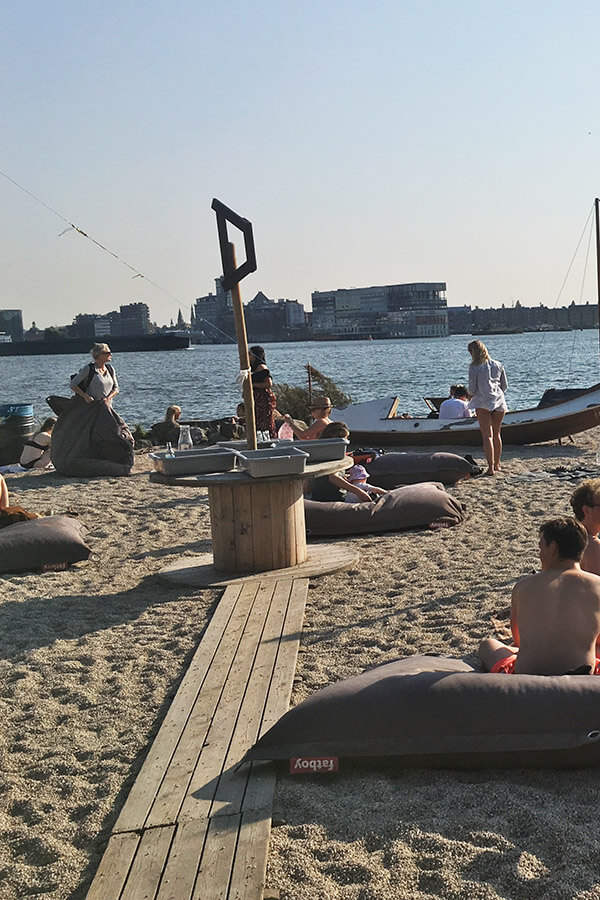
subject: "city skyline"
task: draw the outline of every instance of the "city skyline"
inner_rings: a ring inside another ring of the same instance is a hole
[[[220,263],[212,200],[215,196],[253,222],[259,269],[241,284],[245,303],[258,293],[297,300],[310,311],[312,292],[381,284],[445,281],[449,306],[559,305],[596,299],[591,261],[586,280],[579,268],[560,291],[600,182],[596,173],[600,132],[593,88],[598,67],[594,42],[600,10],[593,2],[475,2],[334,2],[230,4],[209,9],[178,0],[168,7],[151,0],[142,8],[128,2],[91,9],[63,0],[48,9],[28,0],[6,11],[2,40],[4,141],[0,170],[2,280],[0,308],[22,308],[26,320],[42,326],[135,302],[148,303],[153,321],[167,322],[211,290]],[[242,240],[234,236],[239,260],[243,255]],[[100,245],[69,228],[71,222]],[[580,248],[586,256],[587,232]]]

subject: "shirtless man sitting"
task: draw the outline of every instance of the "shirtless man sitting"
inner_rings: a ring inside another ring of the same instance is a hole
[[[598,536],[600,532],[600,478],[585,480],[573,493],[570,500],[575,516],[584,526],[588,535],[588,543],[581,560],[581,568],[586,571],[600,576],[600,540]]]
[[[479,648],[479,656],[486,670],[491,672],[545,675],[576,674],[600,674],[600,660],[596,660],[596,641],[600,632],[600,577],[582,570],[580,563],[587,541],[586,530],[580,522],[570,517],[561,517],[544,522],[540,528],[539,551],[542,571],[517,581],[512,593],[511,624],[514,646],[508,646],[495,639],[484,639]]]

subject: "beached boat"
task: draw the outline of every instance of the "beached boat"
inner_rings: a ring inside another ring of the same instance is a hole
[[[427,446],[453,445],[458,446],[482,446],[481,435],[477,419],[440,420],[437,416],[438,401],[424,397],[431,411],[428,417],[406,417],[397,413],[400,401],[397,396],[388,396],[370,401],[334,409],[331,414],[332,420],[345,422],[350,430],[352,442],[364,445]],[[527,444],[559,439],[583,432],[600,424],[600,383],[587,389],[547,390],[537,407],[509,412],[504,417],[501,432],[505,444]],[[600,200],[595,198],[596,253],[598,276],[598,304],[600,310]]]
[[[481,446],[481,432],[476,418],[453,420],[423,417],[405,418],[398,416],[399,397],[390,396],[352,405],[342,409],[333,409],[331,416],[332,420],[345,422],[350,430],[352,443],[373,446],[383,445],[392,446]],[[560,398],[566,392],[568,397],[550,405],[543,398],[535,408],[507,412],[502,427],[502,439],[505,444],[529,444],[563,438],[585,431],[600,424],[600,383],[584,391],[556,392]]]

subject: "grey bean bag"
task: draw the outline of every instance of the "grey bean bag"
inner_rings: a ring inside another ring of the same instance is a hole
[[[460,660],[421,656],[390,662],[321,690],[284,715],[247,753],[246,760],[287,759],[314,757],[392,757],[405,766],[468,768],[499,767],[570,767],[600,764],[600,676],[539,676],[478,673]]]
[[[375,502],[358,503],[305,501],[305,516],[307,533],[312,536],[375,533],[421,527],[448,527],[459,524],[463,520],[465,512],[463,504],[446,492],[441,483],[429,482],[398,488],[382,496]]]
[[[11,525],[0,530],[0,573],[12,573],[68,564],[88,559],[91,552],[85,541],[86,530],[82,523],[72,517],[60,515],[40,518]]]
[[[462,479],[481,474],[481,468],[463,457],[453,453],[441,452],[430,453],[398,452],[390,452],[377,457],[365,466],[369,474],[369,482],[385,489],[392,489],[401,485],[430,481],[442,482],[444,484],[453,484]]]
[[[125,476],[130,474],[134,461],[134,441],[128,426],[109,406],[102,402],[87,403],[75,395],[59,415],[53,431],[50,453],[52,463],[60,474],[70,476]]]

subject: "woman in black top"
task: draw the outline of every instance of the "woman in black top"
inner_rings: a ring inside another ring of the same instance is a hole
[[[255,411],[256,431],[268,432],[270,437],[275,438],[277,435],[274,422],[274,414],[276,407],[276,398],[272,390],[273,381],[265,361],[265,350],[259,346],[254,346],[249,349],[250,356],[251,374]]]

